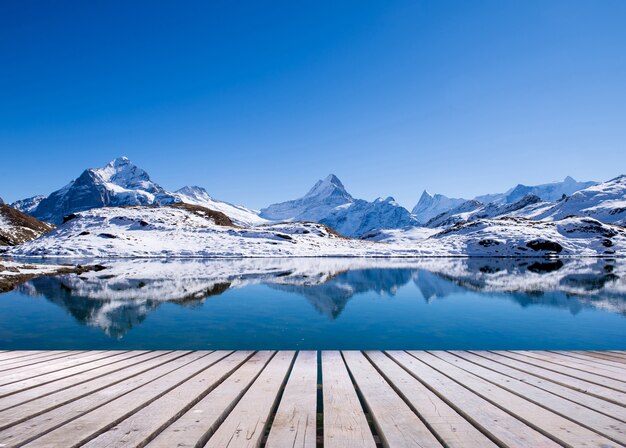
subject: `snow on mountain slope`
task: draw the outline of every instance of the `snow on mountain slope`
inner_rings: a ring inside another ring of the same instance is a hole
[[[513,203],[491,203],[484,205],[475,200],[468,201],[457,208],[440,215],[427,223],[426,226],[434,228],[441,227],[447,227],[462,222],[468,222],[475,221],[479,219],[493,218],[503,216],[516,216],[528,218],[542,210],[548,208],[554,204],[553,202],[544,202],[537,196],[530,194]]]
[[[318,221],[327,225],[343,235],[351,237],[360,237],[368,233],[376,230],[400,228],[417,224],[409,212],[398,204],[391,196],[385,199],[379,198],[372,202],[359,199],[348,205],[337,207],[331,211],[327,216]]]
[[[466,202],[466,199],[456,198],[450,198],[441,194],[430,195],[425,189],[418,202],[411,212],[419,224],[425,224],[433,218],[439,215],[457,207]]]
[[[467,220],[472,213],[480,209],[485,206],[481,202],[474,200],[468,200],[456,207],[433,218],[426,223],[425,226],[433,228],[440,227],[447,227]]]
[[[151,180],[148,173],[136,166],[125,156],[112,161],[103,168],[97,169],[87,169],[76,179],[61,189],[54,192],[40,202],[31,214],[40,220],[56,223],[61,223],[65,215],[99,207],[134,205],[161,205],[175,202],[175,196],[167,192],[160,186]]]
[[[10,206],[16,209],[25,213],[31,214],[45,197],[44,195],[37,195],[32,197],[16,201],[10,204]]]
[[[626,253],[626,229],[589,218],[573,217],[551,222],[529,220],[524,218],[504,217],[496,219],[481,219],[473,222],[457,224],[436,234],[432,237],[419,243],[419,247],[431,251],[437,251],[437,247],[444,247],[447,254],[456,254],[468,256],[486,256],[547,256],[551,255],[568,256],[612,256]]]
[[[310,191],[302,198],[271,205],[261,211],[260,216],[269,220],[278,221],[293,221],[316,222],[324,223],[343,235],[351,237],[358,237],[366,233],[378,229],[397,228],[417,224],[408,211],[402,207],[391,197],[385,199],[379,198],[372,202],[353,198],[346,190],[344,186],[336,176],[332,174],[323,180],[318,181]]]
[[[197,257],[241,257],[351,255],[368,255],[369,243],[343,238],[322,224],[312,223],[288,223],[263,225],[249,228],[216,224],[210,215],[216,212],[196,206],[200,210],[193,211],[180,204],[161,207],[113,207],[94,209],[79,213],[72,219],[60,226],[36,244],[25,243],[11,255],[38,256],[92,257]],[[381,247],[371,253],[383,255],[389,252],[386,247]]]
[[[328,256],[371,257],[468,256],[511,256],[532,257],[558,255],[563,256],[616,256],[626,251],[626,229],[602,223],[590,218],[570,218],[553,222],[540,222],[517,218],[484,219],[457,225],[437,233],[426,239],[412,240],[410,227],[405,234],[398,231],[383,242],[357,240],[341,237],[323,224],[311,223],[289,223],[262,225],[246,228],[235,226],[224,214],[193,205],[175,204],[162,207],[114,207],[95,209],[80,213],[51,232],[37,239],[7,250],[9,256],[60,257],[320,257]]]
[[[185,203],[202,206],[210,209],[219,211],[225,214],[237,224],[247,226],[268,223],[269,221],[260,217],[256,211],[248,209],[244,207],[213,199],[204,188],[196,186],[185,186],[174,193],[178,200]]]
[[[562,182],[556,182],[531,186],[520,184],[504,193],[496,194],[489,194],[475,197],[475,199],[485,204],[494,202],[500,204],[506,203],[508,204],[516,202],[530,194],[538,197],[544,201],[555,201],[561,199],[563,195],[568,196],[579,190],[582,190],[598,183],[591,181],[583,182],[579,182],[568,175]]]
[[[568,175],[563,181],[532,186],[528,186],[520,184],[503,193],[480,195],[471,200],[452,198],[437,194],[431,195],[425,190],[412,212],[418,222],[429,227],[448,226],[468,219],[468,212],[477,212],[476,216],[487,217],[501,216],[518,209],[507,210],[506,205],[518,204],[525,198],[532,196],[537,197],[541,201],[558,201],[564,196],[568,196],[577,191],[596,185],[596,182],[578,182]]]
[[[347,191],[339,179],[335,175],[331,174],[323,180],[319,180],[304,197],[297,199],[271,205],[266,208],[260,210],[260,216],[268,220],[277,221],[307,221],[318,222],[328,216],[336,207],[348,205],[356,201]]]
[[[52,230],[54,226],[40,221],[28,215],[5,204],[0,204],[0,246],[14,246],[36,238]]]
[[[558,220],[571,215],[592,217],[606,223],[612,223],[624,226],[626,225],[626,175],[622,175],[610,180],[587,188],[583,190],[578,191],[546,210],[533,216],[536,219]]]

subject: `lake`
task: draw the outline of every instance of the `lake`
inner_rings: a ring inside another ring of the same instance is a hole
[[[406,260],[321,258],[317,259],[173,260],[98,260],[108,268],[99,272],[34,279],[0,296],[0,349],[416,349],[626,349],[626,260],[594,259],[557,260],[456,258]]]

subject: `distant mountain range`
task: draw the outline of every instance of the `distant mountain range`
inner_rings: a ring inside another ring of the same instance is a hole
[[[237,225],[246,227],[279,222],[309,221],[324,224],[345,236],[357,238],[366,237],[385,230],[413,228],[420,226],[432,228],[446,228],[459,223],[509,216],[540,220],[557,220],[572,215],[591,217],[607,223],[622,225],[626,224],[626,176],[621,176],[606,182],[579,182],[568,176],[563,181],[533,186],[518,185],[503,193],[482,195],[472,199],[452,198],[424,191],[411,213],[390,197],[370,201],[354,198],[347,190],[338,177],[332,174],[316,183],[303,197],[271,205],[258,211],[214,199],[203,187],[187,186],[175,191],[168,191],[152,180],[146,171],[136,166],[127,157],[119,157],[102,168],[89,168],[68,184],[47,196],[36,196],[14,202],[11,206],[42,221],[61,224],[67,216],[95,208],[127,206],[159,206],[183,203],[197,205],[224,213]]]
[[[373,230],[398,228],[417,224],[411,214],[391,197],[385,199],[379,198],[372,202],[353,198],[346,190],[344,186],[336,176],[332,174],[323,180],[319,180],[307,194],[301,198],[271,205],[261,210],[260,215],[265,219],[277,221],[310,221],[319,222],[327,225],[343,235],[351,237],[359,237]]]
[[[125,206],[152,205],[158,206],[182,202],[202,206],[226,213],[235,222],[246,225],[263,223],[257,212],[212,199],[204,189],[194,186],[184,187],[175,192],[169,192],[151,179],[147,172],[135,165],[127,157],[120,157],[110,162],[103,168],[91,168],[86,170],[76,179],[48,196],[36,196],[15,202],[10,205],[43,221],[60,224],[66,216],[95,208]]]

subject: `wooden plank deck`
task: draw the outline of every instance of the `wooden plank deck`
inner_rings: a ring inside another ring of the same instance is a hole
[[[0,447],[193,447],[348,447],[529,447],[626,447],[626,352],[614,351],[369,351],[325,352],[259,351],[0,351]]]

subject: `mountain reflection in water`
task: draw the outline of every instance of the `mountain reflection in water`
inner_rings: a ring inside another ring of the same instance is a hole
[[[108,262],[104,271],[31,280],[17,288],[20,294],[43,297],[66,310],[81,324],[101,329],[111,337],[119,339],[141,323],[163,303],[175,303],[185,307],[199,306],[211,297],[218,296],[233,288],[243,288],[258,284],[267,285],[275,292],[302,296],[319,312],[332,321],[349,312],[346,308],[351,299],[357,295],[370,292],[391,298],[412,282],[421,296],[415,298],[429,303],[452,295],[473,292],[484,294],[491,298],[511,300],[523,307],[535,305],[560,308],[575,314],[588,307],[626,315],[626,263],[604,259],[539,260],[519,259],[447,259],[399,260],[369,259],[275,259],[213,260],[132,260]]]

